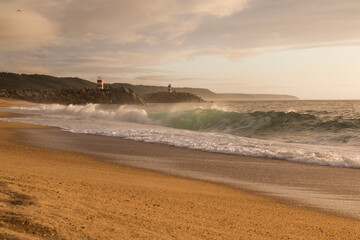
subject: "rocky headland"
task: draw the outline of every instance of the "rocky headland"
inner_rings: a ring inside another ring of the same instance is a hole
[[[196,103],[205,102],[203,99],[194,94],[183,92],[159,92],[155,93],[149,94],[144,97],[145,101],[149,103],[176,103],[191,102]]]
[[[45,103],[52,104],[50,103],[67,104],[85,104],[90,103],[111,104],[145,104],[145,102],[142,98],[137,96],[131,89],[120,87],[121,88],[103,89],[93,89],[89,88],[77,89],[39,89],[35,90],[25,89],[0,89],[0,97],[12,98],[22,100],[39,103]]]
[[[59,89],[57,90],[73,88],[74,89],[85,89],[83,88],[96,89],[97,84],[88,80],[75,77],[59,77],[47,75],[35,74],[19,74],[7,72],[0,72],[0,89],[17,89],[21,90],[28,89]],[[289,95],[269,94],[256,94],[234,93],[216,93],[204,88],[191,88],[187,87],[177,88],[171,88],[177,93],[184,92],[193,94],[207,100],[244,100],[248,101],[259,100],[299,100],[297,97]],[[105,86],[112,89],[116,89],[122,87],[130,89],[138,96],[142,98],[147,98],[149,94],[154,94],[160,92],[167,92],[168,88],[165,86],[136,85],[125,83],[105,83]],[[170,96],[171,100],[175,96]],[[171,102],[169,99],[165,102]],[[194,101],[198,101],[195,98]]]

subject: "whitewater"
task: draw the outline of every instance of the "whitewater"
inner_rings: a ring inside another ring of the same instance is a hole
[[[353,168],[360,168],[360,101],[265,101],[249,102],[232,101],[226,102],[195,104],[150,104],[143,106],[121,105],[107,105],[91,104],[83,105],[33,104],[22,107],[1,108],[0,110],[29,115],[25,117],[9,118],[3,118],[2,120],[42,125],[56,127],[68,132],[118,137],[138,141],[165,144],[174,146],[211,152],[278,159],[313,164]]]

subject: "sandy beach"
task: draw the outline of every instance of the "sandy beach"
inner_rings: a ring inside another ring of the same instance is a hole
[[[75,152],[65,147],[68,151],[25,144],[29,140],[30,132],[42,133],[52,140],[51,144],[57,145],[57,139],[52,136],[58,130],[32,125],[0,121],[0,239],[37,239],[41,238],[56,239],[360,239],[360,224],[359,220],[299,206],[293,203],[228,186],[177,177],[142,169],[119,165],[119,162],[111,162],[111,156],[93,155],[85,151]],[[126,162],[140,162],[164,159],[172,153],[188,160],[193,156],[185,149],[166,147],[167,152],[163,146],[153,144],[148,146],[142,158],[129,152],[115,153]],[[129,151],[141,153],[145,143],[126,141]],[[10,100],[0,100],[0,106],[9,106],[17,103]],[[206,153],[209,158],[217,159],[219,155]],[[0,117],[11,117],[10,113],[0,113]],[[82,135],[83,138],[91,140],[91,136]],[[336,189],[339,194],[346,190]]]

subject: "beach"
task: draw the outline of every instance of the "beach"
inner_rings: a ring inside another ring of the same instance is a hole
[[[357,219],[342,215],[302,206],[292,201],[287,201],[282,198],[264,196],[256,192],[243,189],[238,186],[211,183],[206,181],[176,177],[180,172],[167,172],[173,175],[156,172],[166,172],[166,158],[169,164],[173,158],[182,158],[185,162],[195,158],[204,158],[210,161],[220,159],[223,155],[126,140],[119,140],[109,137],[64,133],[57,129],[27,124],[0,121],[0,150],[1,154],[0,169],[0,238],[17,239],[36,239],[40,238],[61,239],[223,239],[360,239],[360,223]],[[104,149],[92,144],[92,152],[86,144],[106,139],[110,142],[121,141],[123,152]],[[1,100],[0,106],[9,106],[17,103],[10,100]],[[358,169],[349,169],[343,174],[356,176]],[[341,189],[332,190],[341,196],[351,190]],[[145,165],[153,166],[158,161],[163,169],[156,169]],[[256,158],[258,167],[264,163],[264,159]],[[0,113],[0,117],[10,117],[12,113]],[[243,161],[250,161],[248,157],[235,156]],[[257,171],[256,174],[266,176],[265,172]],[[64,144],[64,140],[72,142],[71,146]],[[297,179],[301,182],[312,184],[304,179]],[[290,169],[293,163],[284,162]],[[188,178],[194,178],[188,170]],[[328,172],[332,172],[334,168],[328,167]],[[179,171],[185,167],[179,166]],[[30,143],[35,139],[39,141]]]

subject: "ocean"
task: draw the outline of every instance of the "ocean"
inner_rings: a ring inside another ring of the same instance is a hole
[[[164,144],[180,147],[205,151],[238,155],[262,157],[330,166],[353,168],[360,168],[360,101],[327,101],[220,101],[208,103],[184,104],[148,104],[143,106],[131,105],[108,105],[94,104],[65,106],[56,104],[30,104],[24,107],[1,108],[1,111],[29,114],[31,116],[3,119],[3,120],[57,127],[73,133],[82,133],[124,138],[139,141]]]

